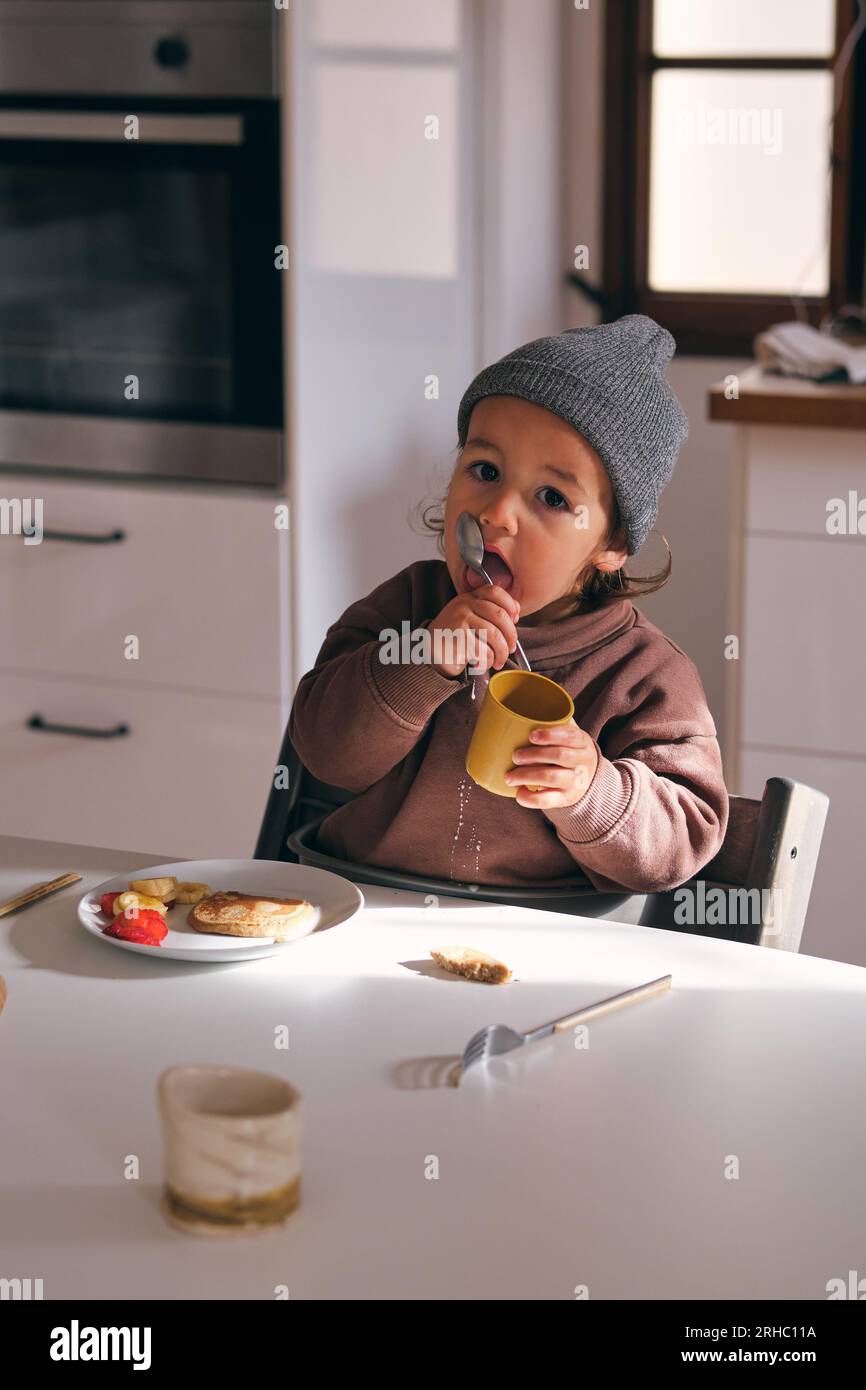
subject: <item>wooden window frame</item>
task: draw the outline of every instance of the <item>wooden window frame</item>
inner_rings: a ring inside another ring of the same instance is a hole
[[[652,54],[653,0],[608,0],[606,7],[604,81],[604,249],[601,293],[596,295],[606,321],[633,312],[648,314],[671,331],[681,352],[703,355],[752,355],[754,335],[773,323],[795,318],[794,296],[654,291],[647,285],[651,75],[661,69],[831,70],[856,17],[856,0],[837,0],[834,53],[826,58],[660,58]],[[815,327],[824,315],[848,302],[861,303],[863,293],[864,181],[855,188],[853,170],[866,159],[866,139],[863,132],[866,102],[866,37],[862,37],[843,81],[842,99],[833,127],[829,291],[825,297],[796,296]],[[577,289],[588,290],[581,276],[568,277]],[[858,113],[856,140],[854,127],[855,87]]]

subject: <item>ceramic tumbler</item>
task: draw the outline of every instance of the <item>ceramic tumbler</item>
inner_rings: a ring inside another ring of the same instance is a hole
[[[300,1194],[302,1114],[300,1093],[287,1082],[270,1074],[246,1068],[202,1064],[171,1067],[158,1078],[158,1096],[165,1150],[164,1210],[172,1225],[197,1234],[221,1235],[259,1230],[283,1222],[299,1206]]]

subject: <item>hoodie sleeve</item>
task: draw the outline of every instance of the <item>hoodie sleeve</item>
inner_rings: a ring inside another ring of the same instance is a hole
[[[685,654],[672,645],[655,677],[633,692],[635,702],[631,717],[613,721],[610,731],[603,729],[595,743],[600,758],[593,780],[580,801],[572,806],[543,810],[561,842],[599,891],[666,891],[691,879],[719,851],[728,825],[729,803],[715,727],[696,668]]]
[[[359,794],[387,774],[415,745],[438,707],[453,694],[467,685],[466,673],[453,679],[440,674],[431,664],[387,663],[381,660],[385,629],[401,633],[401,624],[411,617],[412,597],[405,570],[347,609],[328,630],[314,666],[299,682],[289,719],[289,733],[294,747],[306,769],[318,780]],[[428,626],[429,618],[411,630]]]

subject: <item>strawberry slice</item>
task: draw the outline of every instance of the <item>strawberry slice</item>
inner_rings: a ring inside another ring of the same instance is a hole
[[[140,909],[135,914],[128,917],[121,911],[108,926],[103,929],[104,934],[123,940],[158,947],[167,934],[168,928],[162,915],[154,909]]]
[[[99,900],[100,910],[108,916],[113,916],[113,903],[119,892],[124,890],[114,890],[114,891],[102,894]]]

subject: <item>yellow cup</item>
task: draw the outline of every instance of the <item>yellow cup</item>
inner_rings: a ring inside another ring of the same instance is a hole
[[[520,670],[504,670],[491,675],[467,754],[466,770],[476,783],[492,793],[516,799],[519,787],[505,782],[505,773],[514,767],[513,754],[517,748],[529,744],[531,729],[568,724],[574,717],[574,706],[571,697],[561,685],[538,673]]]

